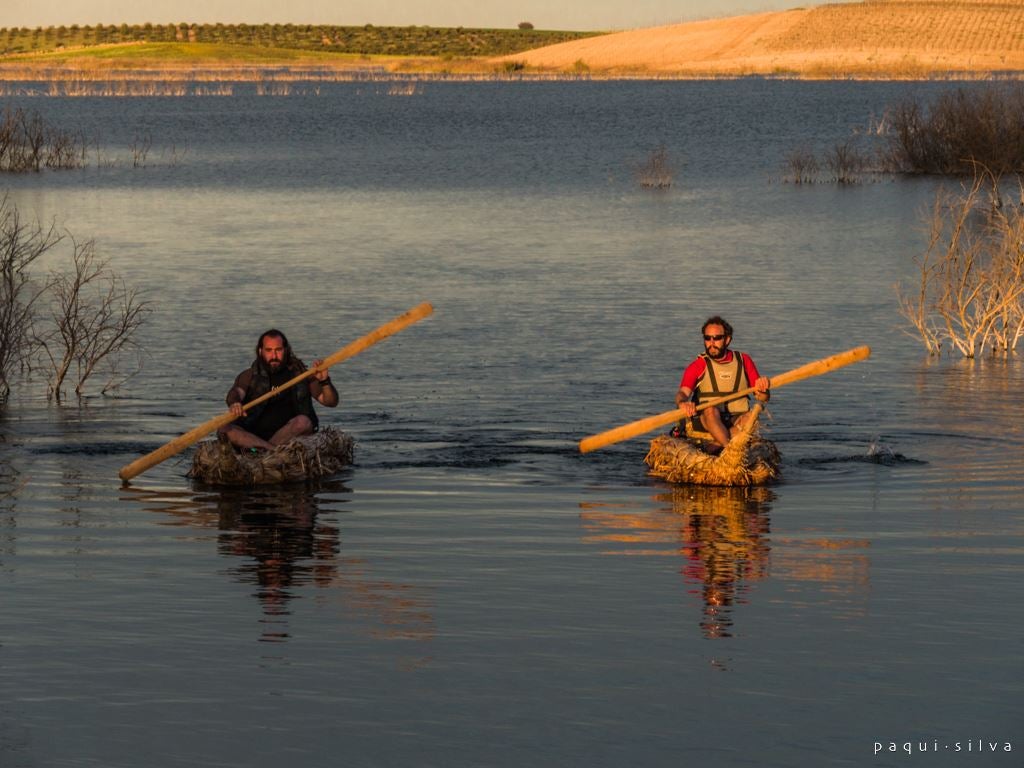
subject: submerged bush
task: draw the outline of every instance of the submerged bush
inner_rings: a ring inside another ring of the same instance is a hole
[[[871,165],[868,155],[849,138],[836,144],[824,152],[820,160],[810,147],[801,147],[789,153],[785,158],[784,181],[795,184],[809,184],[824,180],[842,184],[852,184],[859,183],[869,171]],[[822,169],[828,173],[827,179],[821,177]]]
[[[38,224],[32,225],[22,220],[16,207],[5,196],[0,199],[0,403],[5,402],[10,392],[10,379],[17,370],[24,370],[30,362],[35,346],[33,331],[37,310],[47,286],[33,280],[31,270],[33,263],[61,241],[61,237],[52,226],[47,229]]]
[[[86,382],[102,370],[108,377],[101,391],[116,387],[125,376],[122,370],[124,353],[136,351],[135,337],[150,311],[150,304],[137,289],[131,287],[96,254],[92,240],[81,244],[52,226],[24,222],[16,207],[5,197],[0,199],[0,405],[8,399],[13,375],[45,371],[49,396],[61,399],[66,381],[75,381],[75,394],[82,395]],[[32,273],[37,259],[64,242],[72,244],[70,269],[56,269],[41,278]]]
[[[824,154],[824,166],[831,174],[834,181],[840,184],[851,184],[861,182],[862,175],[868,164],[867,160],[854,144],[850,138],[835,145]]]
[[[1001,203],[998,176],[978,176],[970,187],[959,193],[939,190],[928,223],[930,231],[928,244],[924,252],[914,260],[918,270],[917,286],[909,289],[896,285],[900,312],[913,328],[912,335],[919,336],[930,354],[939,356],[946,345],[970,359],[988,352],[1005,355],[1013,351],[1024,333],[1024,207]]]
[[[929,104],[924,105],[909,97],[890,109],[886,167],[893,172],[953,175],[973,175],[983,168],[997,175],[1024,172],[1024,86],[992,85],[979,90],[960,89],[940,94]]]
[[[667,189],[673,185],[674,170],[670,161],[667,149],[663,144],[650,153],[646,161],[637,171],[638,181],[641,187],[653,189]]]
[[[817,181],[819,170],[829,171],[829,180],[842,184],[857,183],[872,174],[927,174],[968,177],[983,173],[998,175],[1024,174],[1024,85],[1000,84],[943,92],[926,104],[910,96],[888,107],[881,118],[871,117],[867,129],[853,129],[850,135],[839,140],[819,158],[808,148],[798,148],[784,158],[784,180],[799,184]]]
[[[81,136],[67,132],[48,124],[37,111],[27,112],[20,108],[12,109],[5,107],[0,117],[0,172],[19,172],[38,171],[43,167],[58,169],[82,167],[85,161],[85,141]]]
[[[796,184],[805,184],[817,182],[818,177],[819,163],[813,150],[808,147],[801,147],[787,154],[785,161],[786,165],[786,172],[783,180]]]

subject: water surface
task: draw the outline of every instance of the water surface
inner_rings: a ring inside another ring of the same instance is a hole
[[[156,310],[141,334],[145,367],[111,396],[47,404],[39,383],[19,385],[0,422],[0,579],[5,599],[0,635],[0,765],[9,766],[540,765],[1018,765],[1021,743],[1020,580],[1024,563],[1018,361],[931,361],[901,327],[892,284],[909,278],[936,182],[885,179],[852,187],[781,184],[783,156],[802,143],[821,148],[869,122],[909,88],[932,93],[939,85],[735,81],[718,83],[430,83],[406,98],[368,84],[332,84],[314,97],[262,98],[238,88],[234,97],[23,100],[51,120],[94,136],[100,167],[2,179],[18,209],[91,240],[125,278],[148,291]],[[434,303],[435,315],[334,370],[343,405],[320,416],[357,437],[357,463],[346,473],[314,485],[247,492],[198,486],[185,479],[187,456],[160,464],[122,489],[117,469],[220,412],[223,394],[266,327],[281,326],[305,359],[326,355],[422,300]],[[736,326],[735,343],[771,375],[863,343],[874,349],[868,362],[777,391],[765,429],[784,454],[783,482],[762,490],[675,488],[644,476],[642,438],[581,457],[574,443],[584,436],[670,407],[682,367],[697,353],[700,322],[719,312]],[[664,193],[639,188],[634,170],[661,144],[676,162],[676,184]],[[145,167],[133,167],[125,148],[146,131],[154,143]],[[913,741],[914,757],[886,750]]]

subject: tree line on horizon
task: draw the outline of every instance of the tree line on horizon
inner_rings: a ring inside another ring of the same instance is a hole
[[[396,27],[367,25],[356,26],[288,24],[198,24],[84,25],[0,28],[0,54],[34,53],[109,44],[141,42],[162,43],[207,43],[373,55],[469,56],[499,56],[600,34],[592,32],[536,30],[530,22],[522,22],[516,29],[484,29],[416,26]]]

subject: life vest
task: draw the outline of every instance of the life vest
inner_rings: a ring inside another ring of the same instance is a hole
[[[698,405],[702,402],[731,394],[750,387],[743,364],[741,353],[734,350],[732,362],[726,363],[719,363],[706,354],[702,354],[706,364],[706,370],[697,383],[693,399]],[[719,406],[719,410],[725,410],[733,414],[740,414],[749,411],[749,397],[741,397]]]
[[[318,418],[314,409],[309,389],[308,382],[302,382],[292,387],[280,397],[290,398],[296,415],[306,415],[312,423],[315,432],[318,427]],[[250,368],[251,376],[243,402],[247,403],[271,391],[270,374],[257,358]],[[252,419],[258,419],[261,412],[277,398],[271,398],[266,401],[247,411],[247,416]],[[297,361],[287,369],[291,379],[306,369],[301,362]]]

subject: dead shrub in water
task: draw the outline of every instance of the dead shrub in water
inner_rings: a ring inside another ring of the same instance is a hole
[[[133,167],[145,167],[149,152],[152,146],[152,137],[148,132],[141,135],[136,135],[130,147],[133,159]]]
[[[36,317],[36,307],[48,286],[31,280],[30,269],[35,261],[61,241],[61,237],[52,226],[48,230],[37,224],[27,225],[21,218],[16,207],[4,196],[0,201],[0,402],[5,402],[10,395],[10,378],[18,368],[24,369],[30,361],[33,348],[32,330]]]
[[[813,151],[808,147],[801,147],[789,153],[786,158],[787,171],[784,177],[784,181],[796,184],[808,184],[817,182],[820,165]]]
[[[50,327],[37,338],[48,370],[48,388],[50,396],[58,400],[62,399],[64,383],[73,365],[77,375],[75,393],[82,396],[85,383],[102,363],[109,366],[111,377],[117,376],[117,365],[122,352],[135,348],[135,335],[150,311],[149,302],[142,299],[138,290],[128,287],[122,278],[109,268],[108,262],[97,257],[93,242],[89,241],[83,244],[73,243],[71,271],[54,273],[51,280]],[[115,385],[112,378],[103,389],[104,393]]]
[[[960,89],[940,94],[929,104],[923,105],[910,97],[888,110],[890,120],[889,141],[885,154],[886,168],[892,172],[955,175],[973,175],[977,167],[982,166],[997,175],[1024,172],[1024,86],[992,85],[979,90]]]
[[[0,117],[0,172],[17,172],[40,171],[43,166],[54,169],[75,168],[84,166],[85,142],[81,136],[63,131],[48,124],[38,112],[27,112],[20,108],[12,110],[7,106]]]
[[[832,181],[842,184],[858,183],[870,174],[925,174],[972,177],[980,167],[997,176],[1024,174],[1024,85],[994,84],[940,93],[928,104],[911,96],[886,108],[881,118],[871,117],[867,128],[853,129],[853,135],[837,143],[818,161],[808,149],[797,149],[786,158],[789,172],[784,180],[796,183],[807,183],[815,179],[815,165],[828,171]]]
[[[834,182],[841,184],[852,184],[860,182],[867,163],[864,157],[858,150],[852,140],[848,139],[835,145],[824,154],[824,166],[830,173]]]
[[[667,189],[673,185],[674,173],[666,147],[662,145],[650,153],[645,163],[638,169],[637,174],[638,181],[641,187],[655,189]]]
[[[82,136],[71,134],[57,129],[49,128],[47,135],[47,142],[48,146],[45,163],[46,167],[53,169],[71,169],[84,167],[86,158],[86,142]]]
[[[929,241],[924,253],[914,259],[918,269],[917,287],[912,293],[897,285],[900,312],[923,341],[929,354],[939,355],[945,343],[968,358],[980,356],[987,350],[994,354],[1010,354],[1024,333],[1024,211],[1020,207],[997,204],[998,176],[977,176],[969,188],[958,194],[940,189],[931,212]]]

